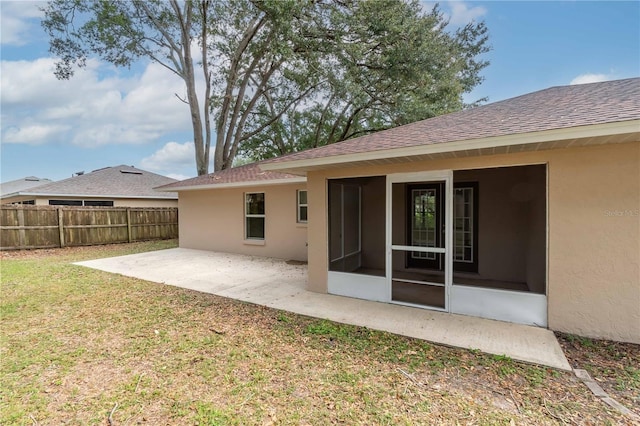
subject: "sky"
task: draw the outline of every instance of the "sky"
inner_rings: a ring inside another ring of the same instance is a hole
[[[128,69],[119,69],[95,59],[68,81],[57,81],[52,72],[55,59],[48,53],[48,40],[40,25],[42,3],[27,1],[0,1],[0,181],[4,182],[31,176],[60,180],[80,171],[88,172],[104,167],[125,164],[179,179],[196,176],[189,110],[176,96],[185,93],[183,82],[168,71],[153,63],[141,62]],[[468,103],[485,97],[493,102],[554,86],[610,80],[640,76],[640,1],[579,1],[563,1],[450,1],[440,2],[440,8],[448,17],[452,28],[474,21],[484,21],[489,29],[489,41],[493,49],[482,57],[491,63],[482,73],[485,81],[464,98]]]

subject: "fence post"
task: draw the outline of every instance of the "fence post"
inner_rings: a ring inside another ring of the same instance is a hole
[[[126,209],[127,224],[128,242],[131,243],[132,241],[132,233],[131,218],[131,214],[130,209],[128,206]]]
[[[26,246],[26,233],[24,217],[24,206],[20,204],[17,208],[17,217],[19,229],[18,233],[19,243],[20,247]]]
[[[65,246],[64,235],[64,234],[63,211],[61,207],[59,207],[55,210],[57,210],[58,218],[58,224],[59,234],[60,246],[61,248]]]

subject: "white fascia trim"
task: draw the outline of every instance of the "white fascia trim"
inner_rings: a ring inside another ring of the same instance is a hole
[[[19,192],[14,192],[12,193],[4,194],[0,196],[0,199],[12,198],[14,197],[21,196],[25,196]]]
[[[236,182],[215,184],[197,185],[170,188],[166,189],[156,189],[159,191],[175,192],[188,191],[203,190],[216,189],[229,188],[252,187],[259,186],[280,185],[287,184],[306,183],[306,177],[301,177],[299,178],[276,179],[256,181]]]
[[[473,139],[389,149],[308,159],[285,161],[277,163],[260,164],[261,169],[274,171],[290,169],[365,161],[377,160],[400,157],[405,157],[434,154],[469,150],[533,144],[571,139],[619,135],[617,134],[640,133],[640,119],[627,121],[542,131]]]
[[[86,199],[99,198],[122,199],[146,199],[169,200],[176,200],[179,198],[176,196],[134,196],[112,195],[102,195],[80,194],[66,194],[44,193],[26,193],[21,192],[12,196],[39,197],[46,197],[50,198],[54,197],[59,198],[69,198],[69,197]],[[166,191],[169,192],[178,192],[174,190],[175,191]]]

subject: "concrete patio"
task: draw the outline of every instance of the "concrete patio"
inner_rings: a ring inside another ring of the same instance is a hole
[[[445,345],[479,350],[488,353],[507,356],[519,360],[565,370],[571,369],[553,332],[546,329],[429,310],[310,292],[305,290],[307,275],[306,265],[290,265],[282,260],[206,251],[177,248],[112,258],[101,259],[76,263],[83,266],[155,282],[194,290],[253,303],[304,315],[370,328],[421,339]]]

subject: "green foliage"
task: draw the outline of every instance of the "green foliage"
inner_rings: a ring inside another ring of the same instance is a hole
[[[525,369],[525,376],[532,387],[538,387],[542,385],[546,379],[547,375],[547,369],[542,367],[534,366],[527,366]]]
[[[58,78],[67,79],[73,76],[76,67],[85,67],[88,59],[96,56],[117,66],[127,67],[141,57],[161,57],[163,49],[159,38],[152,40],[159,26],[165,27],[169,35],[175,36],[174,24],[177,22],[168,8],[160,2],[148,2],[147,7],[150,13],[146,15],[135,2],[94,1],[82,0],[52,0],[43,9],[45,16],[42,22],[43,27],[50,37],[50,52],[59,58],[55,72]],[[153,22],[152,15],[157,21]]]
[[[499,376],[504,377],[517,373],[517,369],[513,359],[505,355],[494,355],[493,358],[497,363],[497,372]]]
[[[625,366],[621,373],[616,378],[616,388],[619,390],[629,390],[640,394],[640,368],[632,366]]]
[[[473,24],[449,32],[445,18],[436,6],[431,12],[424,12],[420,3],[392,0],[363,1],[348,2],[348,7],[335,6],[329,11],[327,21],[310,33],[302,32],[296,42],[305,47],[310,40],[323,40],[315,55],[309,53],[309,49],[302,49],[305,55],[300,63],[304,68],[298,71],[290,66],[281,86],[298,93],[309,87],[310,82],[318,86],[293,108],[285,109],[286,103],[274,98],[258,104],[254,119],[257,124],[278,118],[264,131],[249,139],[241,148],[244,155],[258,160],[318,146],[409,123],[464,108],[462,94],[470,92],[482,79],[479,72],[488,64],[479,57],[487,51],[487,30],[483,23]],[[322,15],[321,6],[316,6],[312,13]],[[297,89],[298,80],[303,82]]]
[[[197,424],[211,426],[216,426],[240,424],[238,420],[233,418],[232,416],[224,411],[217,408],[210,403],[202,402],[196,402],[195,404],[196,415],[195,420]]]
[[[575,335],[568,334],[567,336],[567,340],[571,342],[575,342],[586,348],[593,348],[594,344],[593,340],[587,337]]]
[[[507,363],[511,363],[514,361],[508,356],[503,354],[501,355],[493,355],[493,358],[495,361]]]
[[[312,323],[307,326],[306,332],[310,334],[326,336],[330,338],[336,339],[344,337],[348,335],[346,327],[337,324],[327,320],[323,320],[321,321]]]
[[[287,314],[283,312],[278,312],[277,317],[277,319],[279,322],[288,323],[291,321]]]

